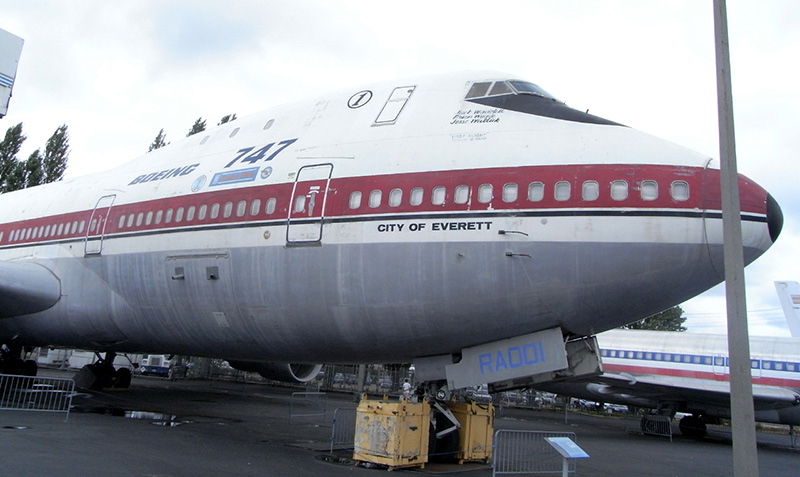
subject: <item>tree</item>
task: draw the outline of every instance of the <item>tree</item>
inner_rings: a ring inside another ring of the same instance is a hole
[[[22,122],[8,129],[2,142],[0,142],[0,193],[10,191],[15,189],[9,187],[9,180],[12,184],[18,182],[14,179],[15,169],[18,163],[16,156],[19,152],[23,143],[27,137],[22,134]]]
[[[196,134],[200,132],[205,131],[206,127],[206,120],[203,120],[201,116],[195,122],[191,129],[187,135],[187,137]]]
[[[687,328],[682,325],[687,320],[683,316],[683,309],[679,306],[675,306],[661,312],[621,327],[624,329],[641,329],[663,331],[686,331]]]
[[[165,139],[164,129],[162,128],[156,137],[153,142],[149,147],[148,152],[158,149],[165,146],[169,144]]]
[[[26,181],[26,187],[30,187],[39,184],[56,182],[61,180],[66,170],[69,152],[69,137],[67,131],[67,125],[65,124],[56,129],[54,133],[48,140],[45,147],[44,155],[40,157],[42,173],[42,181],[35,184]],[[38,158],[39,155],[39,149],[35,153]],[[31,161],[32,155],[27,161]]]
[[[231,121],[233,121],[237,119],[235,112],[234,114],[230,114],[222,117],[218,125],[221,125]]]
[[[24,188],[33,187],[42,184],[46,182],[46,174],[44,166],[44,159],[41,154],[39,149],[36,149],[29,157],[22,167],[23,171],[23,178],[22,183]]]

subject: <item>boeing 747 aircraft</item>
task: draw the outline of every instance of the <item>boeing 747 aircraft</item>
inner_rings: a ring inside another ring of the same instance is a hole
[[[7,358],[16,364],[27,346],[87,348],[112,355],[118,352],[168,353],[224,358],[237,367],[288,380],[307,380],[317,375],[318,363],[374,363],[415,362],[426,379],[457,387],[570,368],[565,342],[623,325],[685,301],[724,280],[719,169],[710,158],[618,123],[572,109],[532,82],[495,72],[463,72],[359,87],[252,115],[170,144],[109,171],[0,195],[0,340],[8,348]],[[782,227],[781,209],[768,193],[749,178],[739,176],[745,263],[750,263],[772,246]],[[123,384],[130,376],[95,371]]]

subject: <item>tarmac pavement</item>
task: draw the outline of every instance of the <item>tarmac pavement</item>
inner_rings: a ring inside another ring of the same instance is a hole
[[[119,476],[303,476],[380,475],[385,469],[356,466],[350,462],[351,452],[339,449],[330,457],[331,418],[335,409],[355,409],[357,404],[352,394],[326,393],[325,416],[290,417],[291,394],[298,389],[243,383],[135,377],[130,390],[87,394],[75,398],[67,421],[64,414],[0,410],[0,475]],[[575,432],[577,444],[591,456],[578,462],[577,476],[732,476],[732,451],[730,433],[726,428],[711,426],[710,436],[699,441],[676,435],[671,443],[668,438],[644,436],[638,433],[639,421],[633,417],[609,417],[569,413],[566,422],[564,412],[501,409],[496,418],[494,428]],[[792,449],[790,436],[759,432],[759,467],[761,476],[795,476],[800,474],[800,449]],[[399,469],[394,472],[428,475],[454,474],[480,477],[493,475],[491,466],[475,463],[462,465],[429,463],[424,469]],[[71,377],[71,373],[42,369],[40,374],[57,377]]]

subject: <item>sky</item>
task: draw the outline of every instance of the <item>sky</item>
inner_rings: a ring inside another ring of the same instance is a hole
[[[540,0],[492,2],[468,0],[382,2],[363,0],[160,1],[112,2],[93,0],[2,0],[1,28],[25,40],[8,115],[0,121],[0,134],[21,121],[27,140],[18,157],[25,158],[36,148],[42,148],[59,125],[68,124],[71,150],[66,176],[73,177],[108,169],[142,155],[163,127],[167,141],[183,138],[200,116],[212,127],[227,113],[241,117],[278,105],[376,81],[461,70],[497,70],[536,83],[572,107],[645,131],[715,158],[719,157],[713,10],[712,0]],[[798,116],[800,97],[796,84],[800,75],[800,3],[795,0],[727,1],[738,171],[765,187],[781,205],[786,222],[777,244],[745,270],[750,335],[789,336],[773,284],[775,280],[800,280],[800,256],[793,247],[800,242],[800,189],[792,181],[800,176]],[[723,284],[683,304],[689,332],[724,333],[726,328],[725,291]]]

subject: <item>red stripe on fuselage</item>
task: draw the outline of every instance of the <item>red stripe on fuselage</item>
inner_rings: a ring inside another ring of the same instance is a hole
[[[637,366],[603,362],[603,366],[604,370],[610,372],[623,372],[635,375],[650,375],[676,377],[718,381],[729,381],[730,377],[728,373],[723,374],[719,374],[709,371],[656,367]],[[768,376],[761,376],[752,378],[753,384],[776,386],[796,389],[800,389],[800,379],[783,378]],[[778,371],[766,371],[772,373],[781,373]]]
[[[700,212],[707,203],[718,203],[719,188],[702,191],[703,183],[715,182],[708,177],[719,178],[719,170],[695,167],[652,165],[553,165],[438,171],[331,179],[327,192],[325,218],[353,218],[385,214],[414,214],[460,212],[527,212],[578,209],[589,211],[601,209],[626,211],[664,209]],[[286,220],[293,184],[284,183],[214,190],[113,206],[104,231],[106,235],[218,224],[258,222]],[[1,224],[1,246],[80,238],[86,236],[86,231],[57,234],[53,231],[46,233],[46,227],[74,221],[85,221],[88,228],[92,209],[82,211]],[[138,215],[181,208],[233,204],[234,210],[240,201],[246,201],[246,212],[241,216],[233,213],[226,217],[221,213],[215,219],[208,214],[201,220],[196,212],[193,220],[151,222],[138,221]],[[740,194],[743,213],[764,214],[766,191],[743,179]],[[689,188],[689,198],[680,201],[672,199],[671,188],[675,181],[685,182]],[[645,200],[640,192],[643,181],[656,181],[659,195],[653,200]],[[583,200],[582,191],[586,182],[596,182],[599,187],[599,196],[594,200]],[[611,189],[616,180],[627,183],[627,197],[621,201],[612,198]],[[568,200],[557,200],[553,191],[558,182],[569,182],[571,192]],[[545,185],[542,200],[529,200],[528,192],[531,182]],[[469,189],[467,202],[457,203],[454,199],[455,189],[466,185]],[[445,189],[444,204],[433,204],[431,194],[437,186]],[[492,189],[492,200],[482,202],[478,198],[480,187],[490,185]],[[423,195],[420,205],[411,205],[411,190],[421,188]],[[361,205],[351,209],[350,196],[355,190],[362,193]],[[390,204],[389,197],[393,190],[400,190],[403,196],[398,205]],[[269,198],[276,198],[276,209],[270,214],[265,214],[264,205]],[[369,195],[374,191],[381,191],[379,206],[370,207]],[[135,217],[133,226],[127,226],[127,219],[120,228],[120,214],[128,218],[132,213]],[[261,202],[259,214],[251,214],[251,203],[258,198]],[[503,189],[516,184],[516,197],[512,198]],[[36,232],[23,234],[11,232],[28,229]]]

